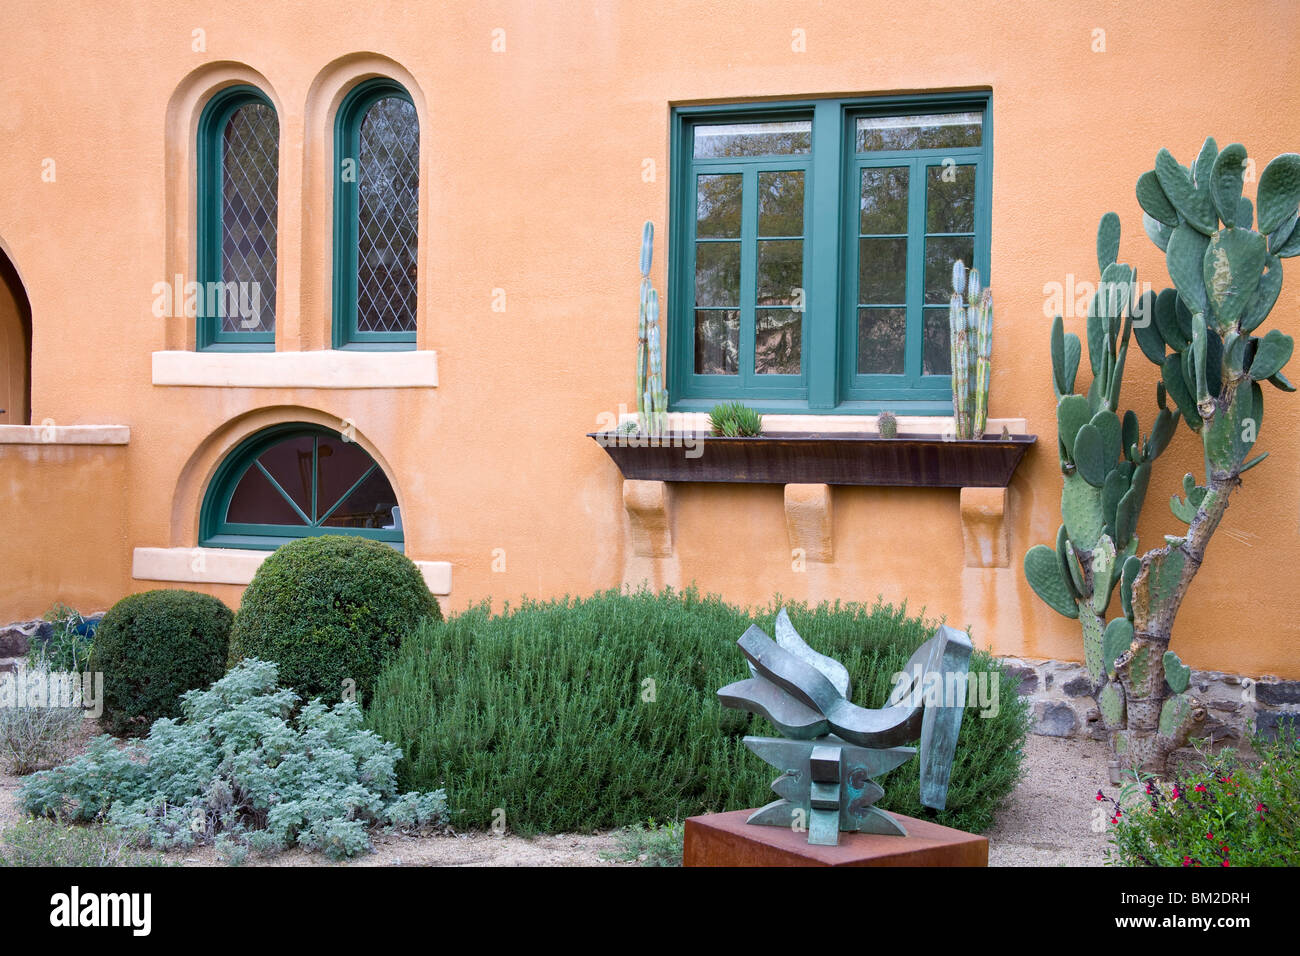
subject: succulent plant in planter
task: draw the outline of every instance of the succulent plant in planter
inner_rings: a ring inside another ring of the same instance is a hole
[[[973,269],[968,272],[960,259],[954,260],[952,277],[953,287],[949,310],[952,384],[956,439],[982,438],[987,419],[992,345],[992,298],[990,289],[982,288],[978,271]]]
[[[878,432],[881,438],[890,439],[896,438],[898,433],[898,425],[896,416],[891,411],[884,411],[878,416],[877,425]]]
[[[728,402],[716,405],[710,412],[710,423],[712,435],[722,437],[753,437],[762,433],[762,415],[740,402]]]

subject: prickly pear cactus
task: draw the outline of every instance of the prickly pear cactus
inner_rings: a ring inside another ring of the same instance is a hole
[[[1116,349],[1117,316],[1112,295],[1132,276],[1115,262],[1120,222],[1108,214],[1097,237],[1102,283],[1088,316],[1087,332],[1093,379],[1086,401],[1072,394],[1081,348],[1055,324],[1052,337],[1053,373],[1058,399],[1059,452],[1066,485],[1062,501],[1064,525],[1055,550],[1038,545],[1025,558],[1026,575],[1037,593],[1052,607],[1083,622],[1085,649],[1117,763],[1163,774],[1169,754],[1186,743],[1206,714],[1189,689],[1191,671],[1169,647],[1175,616],[1242,475],[1268,455],[1253,453],[1263,416],[1264,382],[1287,393],[1296,389],[1282,372],[1295,343],[1278,329],[1260,332],[1282,288],[1282,259],[1300,254],[1300,154],[1287,153],[1271,161],[1260,176],[1254,204],[1242,195],[1248,153],[1239,143],[1220,149],[1208,138],[1194,162],[1185,167],[1163,148],[1136,186],[1146,234],[1164,253],[1173,288],[1142,296],[1126,320]],[[1165,546],[1138,556],[1133,531],[1149,479],[1150,463],[1168,445],[1180,417],[1202,439],[1205,476],[1185,475],[1182,495],[1172,496],[1170,508],[1187,533],[1167,537]],[[1143,355],[1161,369],[1153,434],[1139,441],[1136,417],[1126,412],[1119,429],[1123,461],[1113,457],[1115,425],[1108,415],[1117,405],[1130,331]],[[1101,629],[1087,617],[1103,602],[1088,600],[1087,587],[1098,588],[1094,540],[1115,545],[1111,584],[1117,568],[1123,616]]]

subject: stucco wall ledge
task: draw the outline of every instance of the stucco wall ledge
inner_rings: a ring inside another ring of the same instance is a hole
[[[409,388],[436,387],[438,383],[437,352],[432,350],[386,351],[317,350],[313,351],[245,352],[225,352],[159,351],[152,354],[152,383],[157,386],[354,389],[359,388]]]
[[[160,548],[138,547],[133,551],[132,576],[137,580],[191,583],[248,585],[260,565],[272,552],[268,551],[218,548]],[[431,592],[439,597],[451,594],[451,563],[443,561],[418,561],[414,562],[421,572]]]
[[[127,445],[130,439],[130,427],[125,425],[74,425],[62,426],[46,423],[35,425],[0,425],[0,444],[111,445]]]

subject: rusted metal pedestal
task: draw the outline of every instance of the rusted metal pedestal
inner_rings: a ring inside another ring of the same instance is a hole
[[[841,832],[838,846],[810,846],[807,833],[783,827],[749,825],[745,822],[752,809],[687,818],[684,837],[684,866],[988,866],[988,839],[901,814],[892,814],[906,829],[909,836]]]

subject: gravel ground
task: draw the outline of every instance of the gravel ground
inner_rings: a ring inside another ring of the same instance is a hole
[[[1098,741],[1061,739],[1031,735],[1026,743],[1025,775],[989,832],[991,866],[1101,866],[1104,862],[1106,834],[1094,832],[1098,789],[1114,792],[1107,782],[1106,745]],[[620,866],[628,864],[602,857],[619,851],[618,837],[611,833],[588,835],[550,835],[527,839],[517,836],[476,833],[414,837],[381,834],[375,838],[376,852],[343,864],[333,864],[318,854],[290,851],[266,860],[251,855],[244,865],[306,866],[313,865],[394,866],[427,865],[464,866]],[[22,778],[0,773],[0,831],[20,818],[17,793]],[[170,854],[183,865],[223,865],[211,847]]]

